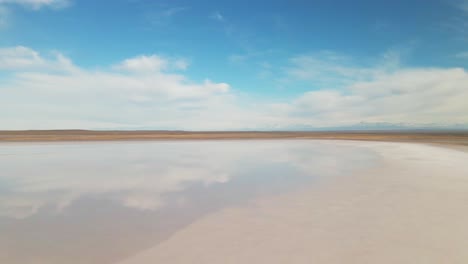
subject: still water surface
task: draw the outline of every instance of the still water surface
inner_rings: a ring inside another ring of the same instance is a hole
[[[28,143],[0,144],[0,263],[23,264],[35,263],[61,264],[65,263],[110,264],[134,255],[163,241],[176,231],[207,214],[231,206],[241,206],[257,197],[282,194],[307,185],[323,177],[346,176],[353,170],[369,166],[378,162],[379,157],[368,149],[332,141],[314,141],[292,140],[260,141],[243,141],[121,142],[69,143]]]

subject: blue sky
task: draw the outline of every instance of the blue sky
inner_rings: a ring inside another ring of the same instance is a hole
[[[113,129],[185,129],[189,130],[264,129],[296,129],[352,126],[361,123],[381,123],[446,126],[467,126],[468,119],[468,2],[464,0],[394,1],[324,1],[157,1],[135,0],[107,1],[73,0],[0,0],[0,121],[0,129],[39,129],[62,128]]]

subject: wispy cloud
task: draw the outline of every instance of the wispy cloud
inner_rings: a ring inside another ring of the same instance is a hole
[[[8,26],[9,20],[9,11],[6,7],[0,6],[0,29],[5,28]]]
[[[286,76],[281,78],[282,86],[291,86],[297,81],[302,81],[309,84],[311,87],[320,88],[334,88],[343,87],[358,81],[363,81],[370,80],[380,75],[399,68],[400,64],[400,53],[394,50],[390,50],[382,54],[379,59],[368,60],[361,58],[360,60],[332,51],[322,51],[309,54],[300,55],[290,58],[289,62],[289,66],[285,67],[285,72]]]
[[[24,8],[30,9],[36,11],[46,7],[54,9],[59,9],[67,7],[72,3],[71,0],[0,0],[0,29],[8,27],[11,23],[12,12],[10,6],[18,5]]]
[[[214,21],[223,30],[226,37],[231,41],[239,46],[242,50],[251,52],[250,51],[254,50],[252,43],[252,39],[253,41],[257,35],[253,32],[254,28],[252,27],[248,27],[242,26],[233,19],[229,19],[223,14],[219,11],[214,11],[213,13],[209,14],[208,18]]]
[[[242,55],[240,54],[233,54],[228,56],[228,61],[231,63],[241,63],[246,61],[249,57],[249,55],[247,54]]]
[[[71,4],[71,0],[0,0],[0,4],[15,4],[20,5],[24,7],[36,10],[40,9],[44,7],[59,8],[63,8],[68,6]]]
[[[209,17],[212,19],[223,22],[225,21],[225,17],[218,11],[216,11],[212,13]]]
[[[464,59],[468,59],[468,51],[464,51],[466,52],[461,52],[456,54],[455,57],[457,58]]]
[[[278,52],[277,50],[269,49],[265,50],[261,50],[263,51],[255,50],[250,50],[244,53],[234,54],[229,55],[227,59],[231,63],[242,63],[255,59],[260,59],[264,60],[264,59],[269,57]]]
[[[468,14],[468,0],[461,0],[460,2],[459,0],[458,6],[462,11],[466,12],[467,16]]]
[[[263,61],[257,64],[260,66],[260,69],[258,73],[257,72],[257,77],[261,79],[273,78],[273,68],[271,64],[265,61]]]
[[[190,8],[186,7],[173,7],[161,10],[160,10],[153,12],[147,14],[147,18],[152,25],[155,26],[162,26],[170,24],[173,18],[178,15],[188,10]]]
[[[239,54],[233,54],[227,57],[229,63],[240,66],[244,67],[246,65],[257,65],[258,67],[256,76],[261,79],[273,78],[276,70],[269,62],[269,60],[277,55],[279,51],[271,49],[267,50],[261,51],[249,51],[245,53]]]
[[[444,31],[448,31],[453,33],[455,39],[464,41],[468,41],[468,0],[459,0],[457,1],[450,1],[448,2],[457,12],[453,14],[444,21],[441,22],[440,25]]]
[[[187,7],[175,7],[167,9],[163,11],[162,10],[162,15],[166,17],[171,17],[175,15],[188,9]]]

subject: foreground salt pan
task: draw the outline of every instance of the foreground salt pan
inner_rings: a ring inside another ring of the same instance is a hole
[[[350,176],[335,178],[292,194],[258,200],[246,206],[222,210],[199,220],[178,232],[166,241],[120,263],[123,264],[158,263],[410,263],[468,263],[468,160],[468,154],[464,152],[425,145],[390,143],[358,143],[351,142],[342,144],[358,144],[374,150],[382,156],[384,161],[381,166]]]

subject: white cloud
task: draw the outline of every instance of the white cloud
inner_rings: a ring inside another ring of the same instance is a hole
[[[133,72],[152,73],[161,71],[166,69],[168,65],[168,61],[160,57],[155,55],[150,56],[141,56],[125,60],[121,63],[116,66],[116,68]]]
[[[433,123],[442,124],[467,123],[468,117],[468,88],[468,73],[462,69],[457,68],[449,69],[403,69],[390,73],[382,74],[368,81],[355,82],[343,90],[331,90],[307,92],[293,103],[290,110],[292,114],[306,117],[310,116],[313,123],[325,126],[350,125],[362,122],[383,122],[424,124]]]
[[[36,10],[43,8],[41,7],[62,8],[66,7],[70,4],[70,0],[0,0],[0,4],[15,4],[19,5]]]
[[[23,71],[21,70],[30,71],[52,71],[50,70],[59,71],[70,71],[74,69],[72,62],[67,58],[61,54],[57,52],[52,52],[50,58],[45,58],[41,56],[38,52],[32,49],[26,47],[20,46],[8,48],[0,48],[0,69],[7,71]]]
[[[228,84],[207,79],[197,83],[179,72],[189,66],[185,60],[154,55],[137,56],[98,70],[91,70],[78,67],[71,60],[59,53],[47,56],[27,47],[0,48],[0,69],[6,73],[0,86],[0,129],[50,129],[65,128],[110,129],[126,128],[208,130],[265,129],[285,129],[299,127],[317,127],[351,125],[362,122],[401,122],[419,124],[434,123],[441,124],[468,123],[468,72],[458,68],[404,68],[399,65],[398,56],[390,53],[377,60],[374,66],[353,66],[353,59],[329,54],[324,62],[313,57],[297,56],[291,59],[292,65],[286,69],[288,84],[292,88],[298,81],[311,83],[309,91],[299,93],[291,99],[265,99],[239,93]]]
[[[390,51],[385,53],[377,59],[371,60],[361,59],[358,64],[354,58],[327,51],[314,54],[302,55],[291,58],[289,67],[286,67],[286,77],[279,80],[286,89],[294,89],[298,82],[312,89],[299,96],[291,102],[287,102],[278,106],[284,115],[294,119],[299,126],[306,127],[347,126],[363,122],[370,123],[386,122],[391,123],[404,123],[417,125],[436,124],[441,125],[468,124],[468,104],[464,103],[468,101],[468,81],[468,73],[462,68],[406,68],[401,66],[399,51]]]
[[[26,128],[30,127],[43,128],[86,127],[90,128],[117,127],[142,127],[188,129],[210,129],[233,128],[242,125],[233,121],[238,116],[248,116],[247,111],[236,105],[237,98],[228,84],[207,79],[201,83],[193,82],[183,75],[172,72],[186,67],[187,63],[180,59],[167,59],[154,55],[137,57],[125,60],[107,69],[91,71],[77,67],[68,59],[60,54],[48,59],[36,51],[23,47],[4,48],[0,52],[0,68],[11,73],[0,85],[0,108],[1,128]],[[226,115],[231,115],[231,120],[226,119]]]
[[[0,68],[5,69],[15,70],[21,68],[27,67],[36,66],[43,64],[44,62],[37,52],[31,49],[21,46],[9,48],[4,48],[0,49]]]
[[[143,55],[133,58],[127,59],[115,66],[115,70],[116,69],[137,73],[152,73],[164,71],[169,70],[185,70],[189,65],[187,61],[183,59],[173,59],[173,60],[155,55],[151,55],[147,56]]]

